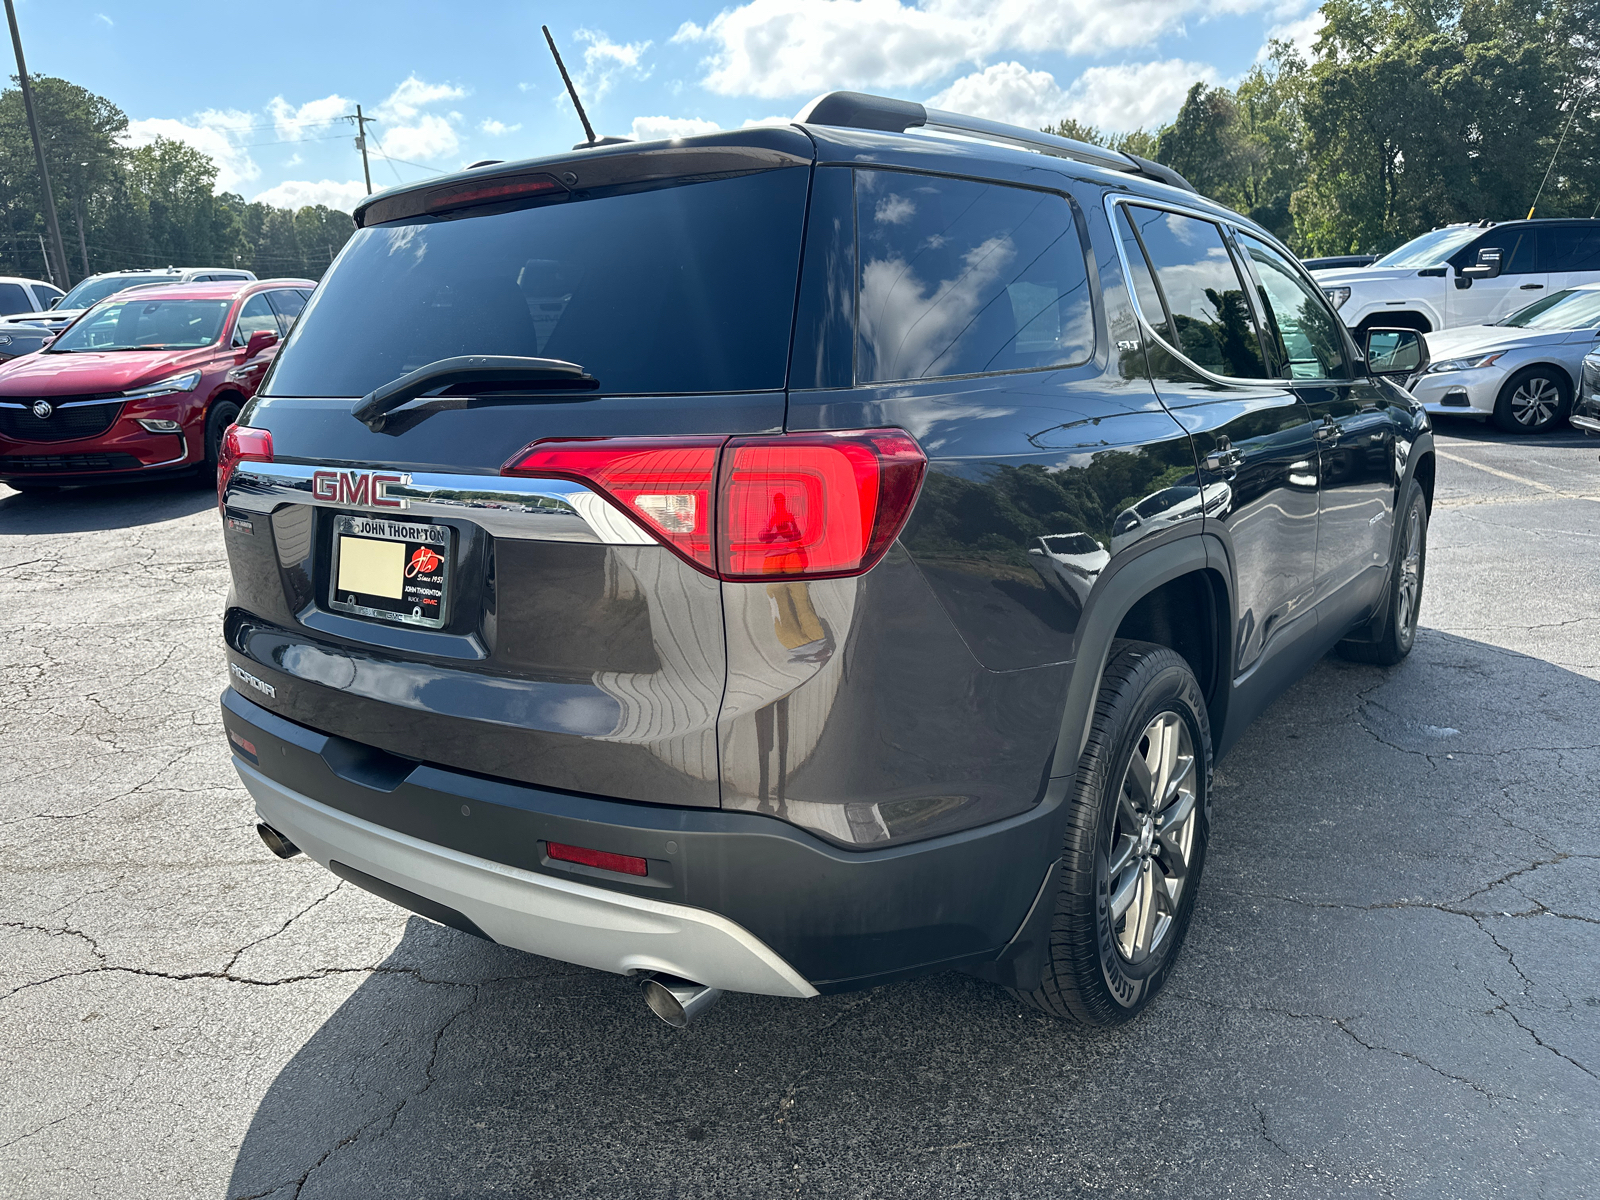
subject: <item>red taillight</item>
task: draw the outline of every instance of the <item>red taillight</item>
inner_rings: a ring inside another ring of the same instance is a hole
[[[773,576],[818,577],[858,574],[875,565],[901,530],[915,498],[926,461],[915,441],[899,430],[839,434],[817,433],[733,440],[725,452],[720,570],[725,579],[749,579]]]
[[[536,442],[503,467],[503,474],[573,478],[595,486],[639,523],[703,571],[726,579],[811,578],[858,574],[876,565],[903,527],[917,494],[927,460],[913,439],[898,429],[839,433],[814,433],[742,438],[602,438]]]
[[[223,508],[226,489],[239,463],[245,461],[271,462],[273,458],[273,444],[270,430],[246,427],[235,424],[228,427],[224,434],[218,457],[217,472],[217,491],[219,508]]]
[[[595,485],[635,519],[701,569],[714,574],[716,567],[712,544],[712,499],[718,453],[726,438],[613,438],[535,442],[503,469],[502,474],[569,477]]]
[[[547,855],[552,859],[576,863],[605,870],[637,876],[646,876],[648,869],[647,860],[643,858],[606,852],[547,841]]]

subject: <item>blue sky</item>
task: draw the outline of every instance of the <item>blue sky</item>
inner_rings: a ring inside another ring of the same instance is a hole
[[[61,76],[112,99],[129,115],[133,141],[178,137],[210,153],[222,169],[218,187],[283,205],[323,202],[346,209],[365,192],[351,127],[337,118],[359,104],[380,122],[373,128],[373,184],[380,189],[487,158],[516,159],[565,149],[583,137],[538,28],[549,23],[600,133],[658,138],[790,116],[813,95],[839,86],[880,92],[1034,126],[1068,115],[1116,130],[1169,120],[1196,78],[1228,83],[1250,68],[1270,35],[1307,42],[1317,27],[1313,0],[755,0],[729,5],[686,0],[670,4],[629,2],[428,4],[399,0],[380,5],[288,0],[271,5],[19,0],[18,14],[31,71]]]

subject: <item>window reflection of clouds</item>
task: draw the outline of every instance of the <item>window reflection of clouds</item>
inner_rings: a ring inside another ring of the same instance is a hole
[[[954,180],[928,182],[865,169],[857,173],[862,247],[859,330],[862,380],[905,379],[1023,369],[1084,361],[1092,353],[1094,330],[1086,273],[1069,206],[1061,198],[1022,189]]]
[[[403,253],[416,243],[415,262],[420,265],[425,255],[428,247],[427,239],[423,236],[423,226],[415,224],[384,230],[388,241],[388,252],[390,256]]]

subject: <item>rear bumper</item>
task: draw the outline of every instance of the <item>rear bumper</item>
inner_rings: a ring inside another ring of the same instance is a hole
[[[1054,782],[1049,799],[1027,814],[962,833],[874,851],[843,850],[775,818],[753,813],[619,801],[545,789],[418,763],[278,717],[230,688],[222,697],[223,716],[236,762],[264,820],[339,874],[339,865],[460,914],[495,941],[547,956],[611,971],[659,970],[725,989],[795,996],[850,990],[942,969],[971,966],[1000,981],[1028,980],[1026,958],[1039,947],[1036,913],[1047,913],[1069,779]],[[551,841],[646,859],[649,871],[643,878],[552,860],[545,851]]]
[[[325,805],[277,783],[235,755],[235,764],[263,819],[323,865],[349,878],[342,866],[403,889],[461,914],[492,941],[539,955],[615,973],[661,971],[727,990],[795,997],[813,997],[817,991],[759,939],[729,920],[704,910],[606,891],[599,887],[522,870],[404,835]]]

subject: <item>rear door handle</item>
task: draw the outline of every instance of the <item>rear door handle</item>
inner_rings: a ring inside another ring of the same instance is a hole
[[[1519,290],[1543,290],[1544,285],[1533,283],[1521,285]]]
[[[1315,431],[1315,438],[1320,441],[1331,441],[1337,438],[1340,429],[1331,416],[1327,416]]]

